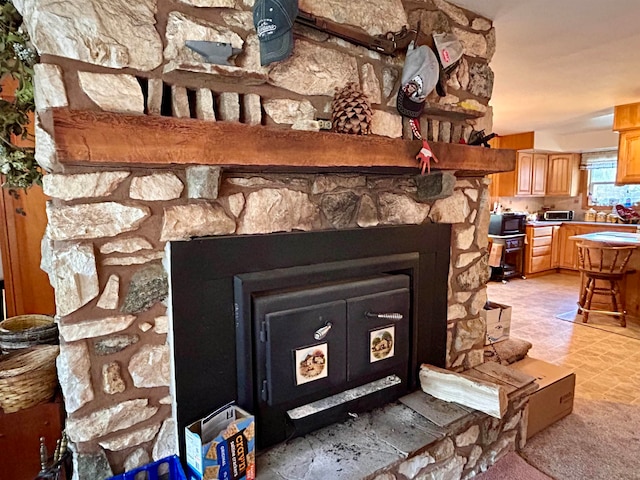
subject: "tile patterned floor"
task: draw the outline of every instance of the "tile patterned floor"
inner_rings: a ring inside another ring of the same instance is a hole
[[[636,405],[640,405],[640,371],[637,367],[640,363],[640,340],[623,336],[576,323],[571,323],[554,317],[575,308],[579,289],[579,276],[570,274],[552,274],[528,279],[512,279],[508,283],[490,282],[487,288],[489,301],[512,305],[511,336],[529,341],[534,345],[528,354],[533,357],[570,368],[576,373],[576,397],[607,400]],[[628,322],[640,323],[640,319],[628,318]]]

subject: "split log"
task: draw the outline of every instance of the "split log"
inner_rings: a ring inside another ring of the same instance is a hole
[[[424,392],[444,401],[453,402],[481,411],[496,418],[502,418],[506,412],[508,403],[507,392],[502,386],[458,373],[442,369],[431,365],[423,364],[420,369],[419,376],[421,387]]]

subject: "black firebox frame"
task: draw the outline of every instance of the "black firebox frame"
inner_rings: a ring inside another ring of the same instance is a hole
[[[447,328],[447,283],[450,255],[451,226],[447,224],[425,224],[324,231],[222,236],[170,242],[167,265],[170,279],[170,344],[173,349],[174,397],[180,452],[184,455],[184,428],[221,406],[234,401],[248,409],[253,408],[246,395],[247,387],[238,382],[237,360],[244,358],[250,345],[236,347],[237,318],[243,306],[233,286],[244,274],[392,255],[417,254],[417,266],[411,270],[414,293],[414,309],[419,318],[415,319],[412,334],[418,341],[414,341],[412,361],[416,367],[412,382],[417,382],[417,368],[422,363],[445,367]],[[312,278],[306,281],[311,284],[317,281]]]

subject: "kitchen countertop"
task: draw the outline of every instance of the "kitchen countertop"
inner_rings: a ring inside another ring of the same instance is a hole
[[[555,226],[565,224],[581,225],[600,226],[604,226],[627,227],[631,230],[635,230],[639,226],[636,224],[612,223],[606,222],[597,222],[577,221],[530,221],[525,225],[536,227],[551,226]]]
[[[499,235],[490,234],[487,236],[491,239],[507,239],[520,238],[525,236],[524,232],[521,234]]]
[[[608,232],[600,232],[581,235],[577,235],[569,237],[570,240],[584,240],[609,244],[630,245],[640,246],[640,234],[629,233],[625,232]]]
[[[555,226],[560,225],[565,222],[561,221],[527,221],[526,225],[529,226],[537,227],[550,226]],[[571,222],[567,222],[568,223],[576,223],[572,221]]]

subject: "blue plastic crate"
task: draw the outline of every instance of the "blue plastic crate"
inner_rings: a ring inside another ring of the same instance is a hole
[[[108,480],[187,480],[179,459],[176,455],[173,455],[148,464],[135,469],[113,477]],[[138,475],[142,472],[146,472],[146,475]]]

